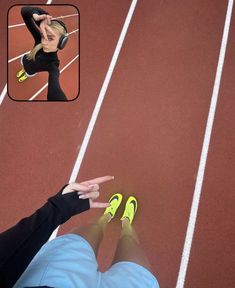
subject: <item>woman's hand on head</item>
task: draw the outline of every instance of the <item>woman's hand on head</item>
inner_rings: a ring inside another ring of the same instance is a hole
[[[77,193],[81,199],[89,199],[90,208],[105,208],[110,206],[110,204],[106,202],[95,202],[94,200],[98,198],[100,194],[99,189],[99,185],[103,183],[114,179],[114,177],[112,176],[102,176],[104,177],[100,177],[93,179],[89,180],[79,183],[71,183],[67,186],[63,190],[62,194],[64,194],[77,191]]]
[[[39,15],[34,13],[32,16],[33,16],[33,18],[35,21],[46,20],[48,25],[52,24],[51,23],[52,16],[47,14],[43,14]]]
[[[44,14],[40,15],[36,14],[33,14],[33,19],[36,21],[41,21],[40,23],[40,27],[41,33],[42,33],[44,38],[47,40],[48,40],[47,34],[46,32],[47,26],[52,30],[48,25],[52,24],[51,23],[52,16],[50,15]],[[53,30],[52,33],[53,34],[54,34]]]

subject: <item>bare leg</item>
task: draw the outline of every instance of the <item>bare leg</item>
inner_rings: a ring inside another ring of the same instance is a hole
[[[99,246],[103,237],[104,231],[108,222],[111,220],[111,215],[109,214],[104,214],[106,215],[102,215],[96,222],[86,226],[82,227],[77,227],[73,229],[70,233],[77,234],[79,235],[88,241],[92,247],[95,253],[96,257],[97,257]]]
[[[149,261],[145,253],[141,247],[140,246],[138,237],[134,229],[127,218],[122,219],[122,230],[120,238],[118,243],[117,246],[114,258],[112,264],[114,264],[121,261],[128,261],[133,262],[145,267],[146,268],[151,271],[151,266]]]

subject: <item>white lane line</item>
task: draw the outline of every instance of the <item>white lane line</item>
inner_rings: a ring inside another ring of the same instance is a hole
[[[79,31],[79,29],[75,29],[77,30],[74,30],[68,33],[68,35],[70,35]]]
[[[7,83],[6,83],[3,90],[2,90],[0,98],[0,107],[7,93]],[[48,0],[46,3],[47,5],[48,3],[48,5],[52,3],[52,0]]]
[[[10,63],[20,58],[24,55],[29,53],[31,50],[25,52],[24,53],[9,60],[8,59],[8,63]],[[75,33],[79,31],[79,29],[75,29],[77,30],[74,30],[68,33],[68,35],[74,34]]]
[[[69,15],[61,16],[53,17],[52,20],[60,19],[72,17],[80,15],[78,14],[71,14]],[[18,23],[20,24],[9,25],[8,28],[11,29],[9,28],[14,28],[22,26],[25,26],[25,23]]]
[[[37,91],[29,100],[30,101],[34,100],[48,85],[48,83],[47,83]],[[72,64],[79,56],[80,55],[76,55],[73,59],[60,70],[60,74]]]
[[[75,14],[73,14],[61,16],[57,16],[53,18],[52,17],[52,21],[54,19],[60,19],[72,17],[80,15],[77,13]]]
[[[25,52],[24,53],[9,60],[8,59],[8,63],[10,63],[20,58],[24,55],[29,53],[31,50]]]
[[[8,29],[22,26],[25,26],[25,23],[21,23],[19,24],[10,25],[9,24]]]
[[[199,165],[195,187],[189,220],[183,249],[180,267],[177,281],[176,288],[183,288],[184,286],[188,265],[191,249],[192,242],[194,233],[198,210],[204,175],[205,169],[208,153],[211,135],[212,131],[216,108],[217,102],[221,79],[226,49],[229,31],[232,13],[233,0],[229,0],[227,10],[226,17],[223,34],[220,51],[216,74],[214,84],[211,101],[210,108],[208,116],[207,123]]]
[[[130,7],[123,27],[116,47],[109,67],[104,81],[101,89],[94,109],[84,138],[76,161],[70,178],[69,183],[74,182],[76,179],[86,150],[96,121],[103,101],[110,81],[113,72],[120,52],[131,20],[137,3],[137,0],[133,0]]]
[[[96,103],[89,123],[78,155],[73,168],[69,181],[68,183],[75,182],[79,172],[88,144],[96,122],[99,112],[107,90],[113,72],[121,49],[132,17],[138,0],[133,0],[130,7],[126,18],[120,35],[117,44],[110,64],[107,72],[102,86]],[[59,228],[58,226],[52,234],[49,239],[49,241],[55,238],[58,232]]]
[[[6,83],[1,93],[0,98],[0,106],[2,102],[7,93],[7,85]]]

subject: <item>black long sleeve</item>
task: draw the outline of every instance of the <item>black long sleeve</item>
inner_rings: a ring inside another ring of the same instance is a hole
[[[77,191],[62,195],[63,187],[58,194],[48,199],[47,203],[30,216],[23,219],[13,227],[0,234],[0,287],[9,288],[13,286],[27,267],[33,258],[49,238],[51,234],[57,226],[64,223],[73,216],[89,209],[90,208],[88,199],[84,200],[78,198]]]
[[[35,45],[39,44],[41,41],[41,36],[39,28],[41,21],[35,21],[33,17],[33,14],[37,14],[40,15],[45,14],[49,14],[49,13],[38,7],[24,6],[21,10],[21,14],[26,25],[28,29],[32,35],[35,41]]]
[[[66,101],[67,99],[63,91],[60,86],[59,78],[60,74],[59,69],[55,64],[52,64],[50,67],[49,72],[48,87],[47,100],[50,101]]]

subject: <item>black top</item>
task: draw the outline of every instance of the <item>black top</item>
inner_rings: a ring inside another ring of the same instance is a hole
[[[33,258],[44,244],[45,244],[56,227],[64,223],[73,216],[89,209],[89,199],[79,199],[77,192],[73,192],[61,195],[65,185],[55,196],[49,198],[45,205],[43,206],[30,216],[23,219],[14,226],[6,231],[0,234],[0,288],[9,288],[13,286],[27,267]]]
[[[49,71],[48,87],[47,100],[52,101],[63,101],[67,100],[65,95],[60,86],[59,79],[60,72],[59,71],[59,66],[60,62],[57,55],[57,52],[51,52],[47,53],[40,49],[37,53],[34,60],[28,60],[26,55],[23,56],[23,65],[26,72],[31,75],[38,72],[45,71]],[[41,43],[41,36],[39,28],[41,21],[35,21],[32,15],[35,14],[41,15],[44,14],[50,14],[39,7],[26,6],[21,9],[21,14],[28,29],[32,35],[35,41],[34,46]]]

